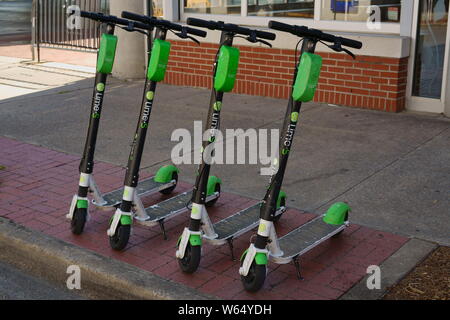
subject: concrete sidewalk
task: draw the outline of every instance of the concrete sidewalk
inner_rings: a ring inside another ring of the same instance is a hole
[[[349,201],[353,209],[352,220],[357,223],[402,235],[414,237],[449,245],[448,228],[450,224],[450,120],[437,115],[393,114],[308,103],[304,107],[283,187],[288,197],[288,205],[308,212],[323,213],[330,203],[339,200]],[[84,72],[85,79],[75,79],[73,75],[81,72],[38,66],[49,70],[28,74],[35,80],[29,81],[42,85],[53,80],[54,88],[8,98],[9,90],[0,102],[0,135],[80,156],[83,148],[91,99],[93,78]],[[161,85],[157,89],[151,124],[142,165],[154,173],[159,165],[170,162],[171,150],[178,142],[170,140],[172,131],[180,127],[193,131],[193,121],[205,119],[209,96],[209,90]],[[126,164],[141,99],[142,81],[124,82],[109,78],[96,155],[96,159],[122,166]],[[252,96],[228,94],[224,98],[221,128],[280,128],[287,101]],[[259,175],[260,165],[214,165],[212,173],[222,178],[224,190],[257,199],[263,196],[268,177]],[[196,165],[181,165],[183,182],[194,183]],[[20,72],[16,81],[23,81]]]

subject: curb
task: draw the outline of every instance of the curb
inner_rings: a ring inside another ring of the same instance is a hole
[[[78,265],[81,270],[81,283],[82,289],[75,293],[91,299],[150,299],[173,300],[194,300],[217,299],[217,297],[200,293],[196,290],[163,278],[123,262],[112,259],[36,231],[30,230],[7,219],[0,217],[0,258],[9,263],[38,277],[43,278],[64,288],[69,274],[66,273],[68,265]]]
[[[368,290],[367,285],[367,280],[370,275],[369,274],[338,299],[343,300],[375,300],[382,299],[391,287],[396,284],[402,279],[419,263],[438,247],[437,244],[422,240],[413,238],[406,243],[398,250],[380,265],[381,273],[381,289]]]

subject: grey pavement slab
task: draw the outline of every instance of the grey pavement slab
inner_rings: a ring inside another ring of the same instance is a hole
[[[338,200],[348,201],[354,209],[350,221],[392,232],[450,244],[448,234],[450,198],[449,192],[450,120],[437,115],[431,116],[404,113],[393,114],[310,103],[304,105],[283,185],[288,197],[288,205],[321,214],[331,202]],[[93,78],[82,80],[49,90],[0,101],[0,135],[74,154],[81,155],[85,138],[91,99]],[[170,140],[173,129],[184,128],[192,131],[194,120],[205,120],[210,95],[209,90],[158,84],[142,166],[154,173],[161,164],[169,163],[171,150],[179,142]],[[108,82],[95,159],[125,166],[136,124],[142,95],[143,81],[122,82],[111,78]],[[221,128],[279,128],[286,109],[286,100],[234,94],[226,94],[223,103]],[[269,177],[260,175],[261,164],[255,165],[214,165],[211,172],[223,179],[223,190],[255,198],[262,198]],[[182,180],[194,183],[196,165],[180,165]]]

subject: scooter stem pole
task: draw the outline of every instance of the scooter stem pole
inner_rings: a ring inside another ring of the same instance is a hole
[[[208,141],[203,141],[202,146],[202,155],[201,162],[198,169],[198,175],[193,190],[192,202],[203,205],[206,203],[207,187],[211,163],[210,161],[205,161],[205,158],[212,160],[208,155],[213,155],[209,152],[205,157],[205,151],[208,152],[208,147],[212,147],[215,140],[215,131],[220,129],[220,114],[224,92],[214,90],[214,82],[213,84],[207,120],[205,127],[205,131],[209,130],[210,132]],[[220,45],[232,46],[234,35],[227,32],[222,32],[221,34]],[[189,227],[189,230],[194,231],[200,231],[200,220],[191,219]],[[217,56],[214,66],[214,79],[216,74],[217,61]]]
[[[134,138],[132,144],[127,166],[124,182],[125,187],[135,188],[138,184],[140,166],[145,144],[146,136],[148,130],[149,124],[157,82],[151,81],[146,78],[140,112],[140,116],[138,121]],[[130,212],[132,208],[132,199],[123,199],[120,208],[122,212]],[[165,41],[167,30],[157,29],[155,37]]]
[[[96,74],[92,100],[89,124],[82,158],[80,162],[79,169],[79,173],[90,174],[93,172],[94,164],[94,157],[102,109],[107,77],[108,75],[104,73],[97,72]],[[88,192],[88,187],[81,187],[80,185],[78,192],[78,196],[82,197],[86,197]],[[113,24],[107,24],[105,34],[114,34],[114,30],[115,28]]]
[[[292,86],[282,131],[282,136],[280,137],[279,158],[280,156],[278,170],[271,178],[270,184],[263,201],[260,211],[260,218],[269,221],[273,221],[277,208],[277,201],[282,184],[287,164],[295,133],[297,126],[298,116],[303,102],[293,100],[292,96],[293,84]],[[305,52],[314,53],[316,44],[316,41],[305,38],[302,45],[300,56]],[[267,242],[267,237],[263,237],[258,235],[255,242],[255,247],[259,249],[265,249]],[[293,85],[297,76],[298,68],[297,64],[294,74]]]

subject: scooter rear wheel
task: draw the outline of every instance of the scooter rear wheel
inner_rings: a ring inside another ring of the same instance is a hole
[[[220,196],[221,188],[220,184],[218,182],[215,186],[215,188],[214,192],[218,192],[219,194],[219,196],[214,199],[210,201],[205,204],[207,208],[208,207],[212,207],[218,200]]]
[[[73,234],[79,235],[83,232],[87,218],[87,209],[83,208],[75,208],[75,210],[72,217],[71,224],[71,230]]]
[[[280,207],[286,206],[286,199],[284,196],[282,199],[281,197],[280,203]],[[278,222],[281,218],[283,214],[284,213],[282,213],[278,215],[273,218],[273,222]]]
[[[124,249],[128,243],[131,232],[131,225],[123,225],[119,223],[119,224],[114,235],[109,237],[110,246],[115,250],[119,251]]]
[[[178,178],[178,174],[177,172],[173,172],[172,175],[172,180],[175,180],[175,184],[167,189],[161,190],[159,192],[165,195],[168,195],[172,193],[176,187],[177,186]]]
[[[265,281],[266,275],[266,265],[257,265],[255,261],[253,261],[250,267],[248,274],[245,276],[241,276],[241,281],[243,285],[245,290],[251,292],[255,292],[259,290],[263,287]],[[241,260],[244,261],[244,259]]]
[[[182,271],[186,273],[194,273],[198,268],[200,263],[201,253],[201,246],[192,246],[189,242],[186,248],[185,253],[183,258],[178,260],[179,265]]]

